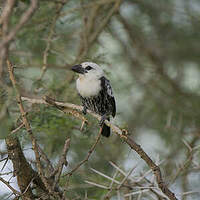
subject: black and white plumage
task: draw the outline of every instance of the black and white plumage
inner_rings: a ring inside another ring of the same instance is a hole
[[[91,62],[85,62],[81,64],[73,66],[72,70],[79,74],[79,77],[76,82],[76,87],[80,96],[84,108],[82,113],[86,114],[87,110],[87,109],[92,111],[100,115],[101,117],[100,125],[102,126],[102,135],[108,137],[110,136],[110,127],[108,127],[105,123],[104,125],[104,120],[110,120],[110,116],[111,114],[114,118],[116,113],[116,109],[115,100],[113,95],[111,86],[109,80],[104,77],[104,73],[102,69],[95,63]]]

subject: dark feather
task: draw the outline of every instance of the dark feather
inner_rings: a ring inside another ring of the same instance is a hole
[[[100,79],[101,83],[101,89],[99,93],[95,96],[91,97],[83,97],[79,94],[81,98],[82,103],[85,109],[86,110],[90,110],[102,116],[104,116],[104,115],[108,116],[106,119],[109,120],[109,116],[112,115],[114,117],[116,113],[116,109],[115,100],[113,95],[111,86],[109,80],[108,81],[105,77],[101,77]],[[110,127],[106,126],[108,125],[103,124],[102,135],[109,137],[110,133]]]
[[[109,104],[109,111],[112,115],[114,118],[116,113],[116,108],[115,99],[113,95],[111,86],[109,81],[110,80],[106,79],[104,76],[100,78],[101,82],[101,84],[102,90],[106,91],[107,95],[106,93],[107,102],[105,102]]]
[[[109,137],[110,135],[110,131],[111,133],[110,128],[111,127],[107,126],[104,122],[102,129],[102,133],[101,134],[106,137]],[[110,121],[109,117],[107,120]]]

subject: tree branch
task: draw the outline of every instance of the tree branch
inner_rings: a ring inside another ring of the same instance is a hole
[[[13,194],[17,195],[21,195],[21,193],[16,190],[11,186],[9,182],[5,181],[4,179],[0,177],[0,181],[4,183],[13,193]]]
[[[15,193],[19,195],[24,197],[25,199],[28,198],[33,198],[34,196],[30,187],[30,183],[33,179],[33,182],[37,184],[37,186],[45,191],[45,188],[43,183],[36,171],[33,170],[30,165],[26,160],[22,151],[19,141],[16,136],[12,135],[9,135],[6,139],[6,143],[8,152],[8,156],[11,161],[12,161],[15,174],[17,177],[17,181],[20,189],[23,194],[23,195],[18,192],[17,193],[13,191],[13,193]]]
[[[69,172],[64,175],[64,176],[68,175],[70,176],[77,170],[78,170],[81,166],[82,165],[89,160],[90,157],[99,141],[101,137],[102,128],[100,128],[99,132],[94,144],[92,146],[88,152],[87,156],[86,157],[86,158],[79,163]]]
[[[23,14],[19,21],[19,22],[8,34],[3,40],[0,44],[0,49],[1,49],[11,41],[13,40],[17,33],[26,22],[30,19],[32,15],[35,11],[37,7],[38,1],[39,0],[31,0],[31,4],[27,11]]]
[[[23,106],[21,97],[20,92],[17,86],[17,82],[16,81],[13,73],[13,69],[14,69],[11,63],[7,60],[8,71],[9,73],[10,79],[12,83],[14,90],[15,88],[16,94],[16,98],[21,115],[22,119],[22,120],[27,131],[31,139],[32,145],[35,155],[36,159],[36,163],[39,174],[40,177],[46,188],[49,192],[49,193],[53,195],[59,199],[58,193],[54,191],[53,190],[51,184],[50,184],[48,179],[45,177],[43,169],[40,161],[40,157],[39,153],[38,146],[37,142],[34,136],[25,111]]]
[[[54,187],[55,187],[59,180],[61,175],[62,170],[64,165],[67,166],[68,162],[67,164],[66,156],[70,146],[70,139],[66,139],[65,144],[63,150],[63,152],[58,163],[57,167],[55,171],[57,173],[54,184],[53,188]]]
[[[47,38],[46,47],[43,54],[43,62],[42,71],[40,76],[38,80],[42,80],[42,79],[44,76],[47,69],[48,60],[48,56],[50,49],[53,36],[55,31],[54,31],[56,24],[57,21],[60,16],[62,10],[64,6],[67,2],[67,0],[63,0],[60,2],[58,2],[56,10],[56,13],[53,18],[52,21],[50,28],[49,33]]]
[[[15,0],[7,0],[5,3],[5,4],[2,14],[0,18],[0,27],[2,24],[2,31],[0,31],[0,36],[1,34],[4,41],[4,39],[7,35],[9,26],[10,16],[12,13],[13,8],[15,3]],[[8,55],[8,45],[5,45],[0,51],[0,78],[2,77],[3,71],[3,66]]]
[[[174,194],[166,185],[163,180],[160,168],[156,165],[143,149],[142,150],[141,146],[134,142],[132,138],[126,134],[124,134],[124,133],[128,132],[121,129],[115,125],[106,120],[105,123],[126,143],[130,146],[132,150],[134,150],[137,154],[141,155],[140,156],[145,162],[152,170],[156,178],[156,179],[158,186],[165,195],[171,200],[177,200],[177,199]],[[82,111],[83,108],[84,107],[69,103],[64,103],[55,101],[54,104],[58,106],[61,106],[65,108],[68,108],[80,111]],[[44,104],[48,105],[48,104],[45,100],[41,99],[33,99],[26,97],[22,97],[23,102],[24,101],[27,101],[34,104]],[[98,115],[89,110],[88,109],[88,113],[99,120],[102,118]]]

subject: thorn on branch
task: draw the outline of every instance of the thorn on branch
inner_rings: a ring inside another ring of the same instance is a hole
[[[143,149],[141,148],[139,144],[138,144],[131,138],[127,135],[123,135],[123,130],[120,129],[120,128],[106,120],[105,122],[117,135],[118,136],[128,145],[130,146],[133,151],[134,151],[144,160],[151,170],[153,170],[155,167],[156,165]],[[156,171],[154,170],[154,174],[159,187],[164,194],[171,200],[177,200],[177,199],[172,191],[168,189],[162,178],[160,168],[156,168]],[[65,108],[69,108],[73,110],[77,110],[81,112],[83,109],[83,107],[81,106],[76,105],[68,103],[55,102],[56,104],[60,106],[64,106]],[[73,172],[77,170],[83,163],[87,161],[87,157],[91,155],[90,154],[88,151],[88,156],[82,161],[70,172],[64,175],[65,177],[66,175],[70,176],[74,173]],[[46,104],[46,102],[42,100],[38,99],[31,99],[26,97],[22,97],[22,99],[30,102],[42,104]],[[99,120],[102,118],[98,115],[88,110],[88,113]]]

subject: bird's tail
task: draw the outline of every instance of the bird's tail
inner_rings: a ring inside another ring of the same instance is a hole
[[[108,127],[104,122],[102,129],[102,135],[106,137],[109,137],[110,136],[110,132],[111,132],[109,125]],[[110,121],[109,117],[107,120]]]

